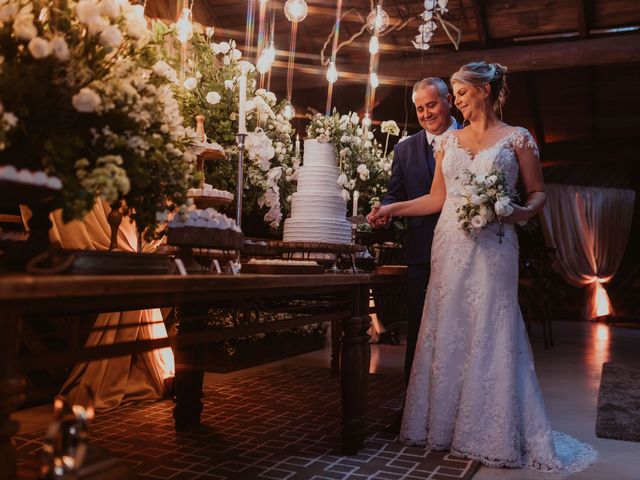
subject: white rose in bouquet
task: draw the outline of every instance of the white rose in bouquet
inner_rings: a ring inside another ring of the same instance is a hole
[[[32,56],[36,59],[40,59],[48,57],[52,52],[52,48],[50,43],[46,39],[39,37],[35,37],[31,39],[28,45],[28,49]]]
[[[101,103],[101,98],[96,92],[89,88],[85,87],[80,90],[80,92],[72,97],[72,104],[75,109],[80,112],[87,113],[91,113],[96,111],[100,107]]]

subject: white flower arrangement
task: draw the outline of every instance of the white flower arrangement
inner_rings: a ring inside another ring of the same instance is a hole
[[[157,44],[147,24],[142,5],[132,5],[126,0],[70,0],[54,4],[41,0],[0,0],[0,163],[37,171],[59,178],[63,183],[61,204],[65,221],[81,217],[91,209],[96,198],[101,197],[117,208],[124,207],[148,238],[156,234],[156,211],[174,208],[185,201],[194,159],[188,152],[193,133],[183,127],[179,110],[168,84],[176,75],[166,63],[156,63]]]
[[[236,192],[236,170],[238,150],[236,141],[239,94],[239,78],[243,71],[247,74],[246,122],[249,133],[245,141],[246,165],[243,215],[259,214],[266,225],[274,231],[280,228],[282,218],[287,216],[290,206],[288,198],[294,189],[292,182],[296,174],[296,167],[291,136],[293,132],[290,122],[282,116],[282,105],[273,93],[262,89],[256,89],[255,68],[251,63],[243,60],[234,40],[213,42],[200,25],[195,24],[193,37],[190,41],[190,56],[182,79],[173,85],[183,118],[194,121],[196,115],[203,115],[206,137],[221,145],[225,151],[225,160],[205,163],[205,176],[208,183],[219,189]],[[163,72],[180,70],[181,58],[175,55],[179,48],[163,49]],[[165,28],[161,33],[167,42],[177,42],[172,30]],[[197,81],[185,84],[191,77]]]
[[[503,229],[501,218],[510,215],[513,211],[512,203],[517,196],[516,192],[508,187],[504,173],[498,169],[485,174],[476,174],[466,170],[457,178],[461,183],[461,189],[455,186],[450,189],[448,193],[452,197],[457,198],[459,203],[456,211],[458,215],[458,225],[469,237],[475,237],[479,231],[491,223],[496,221],[500,224],[499,235],[502,242]]]
[[[360,196],[359,206],[367,213],[369,207],[379,201],[387,187],[391,169],[391,159],[385,153],[375,138],[373,132],[361,126],[358,114],[354,112],[340,116],[335,110],[331,116],[325,116],[319,113],[311,117],[307,129],[307,138],[314,138],[322,142],[331,142],[335,145],[337,155],[339,159],[341,173],[337,181],[338,185],[342,188],[341,193],[344,200],[349,201],[352,197],[352,191],[357,190]],[[398,128],[394,121],[382,122],[388,139],[389,134]]]

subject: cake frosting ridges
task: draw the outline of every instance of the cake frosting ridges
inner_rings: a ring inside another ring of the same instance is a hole
[[[291,217],[284,221],[284,241],[306,241],[336,243],[351,243],[351,225],[346,219],[347,208],[346,203],[341,195],[337,180],[340,172],[338,167],[334,144],[322,142],[313,139],[306,139],[304,146],[303,164],[298,174],[298,191],[292,195]]]

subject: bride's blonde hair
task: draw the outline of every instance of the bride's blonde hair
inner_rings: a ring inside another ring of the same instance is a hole
[[[502,108],[505,103],[508,92],[506,80],[507,67],[501,65],[497,63],[489,63],[482,61],[469,63],[463,66],[451,76],[451,84],[458,82],[469,85],[478,86],[489,84],[490,88],[490,97],[494,109],[502,118]]]

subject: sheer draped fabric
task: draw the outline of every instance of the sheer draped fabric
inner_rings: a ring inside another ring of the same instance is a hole
[[[543,471],[581,470],[594,461],[597,455],[593,449],[568,436],[552,430],[535,373],[532,355],[518,303],[518,242],[513,226],[505,225],[503,238],[499,237],[499,226],[489,224],[473,239],[459,227],[456,210],[458,198],[448,195],[436,227],[432,250],[431,272],[414,363],[407,391],[400,435],[401,442],[437,450],[447,450],[494,467],[527,467]],[[517,128],[492,146],[474,155],[460,147],[455,131],[444,134],[436,145],[436,151],[444,151],[442,165],[447,191],[462,186],[459,179],[464,170],[485,174],[498,168],[503,171],[510,186],[515,187],[519,172],[516,148],[538,149],[527,129]]]
[[[543,229],[548,246],[558,249],[553,266],[569,284],[585,288],[585,304],[583,310],[583,319],[588,320],[607,313],[614,314],[613,308],[604,287],[616,274],[626,250],[632,221],[635,198],[635,192],[631,190],[548,184],[546,188],[547,192],[547,202],[541,216]]]
[[[95,407],[102,410],[114,408],[124,401],[161,398],[163,391],[163,380],[173,372],[173,356],[170,348],[138,354],[96,361],[76,365],[61,389],[61,394],[67,397],[72,403],[76,401],[81,402],[85,393],[83,386],[89,386],[95,394]],[[50,240],[58,242],[66,249],[107,250],[109,246],[111,229],[107,220],[110,209],[106,203],[98,201],[82,221],[74,221],[64,224],[60,210],[50,215],[53,225],[50,231]],[[94,324],[94,328],[114,327],[126,324],[134,327],[120,330],[93,330],[84,345],[93,346],[117,342],[166,337],[167,333],[160,310],[150,310],[104,313],[99,315]],[[134,252],[138,249],[136,227],[126,216],[120,226],[117,238],[119,250]],[[152,252],[157,248],[158,242],[142,244],[142,252]]]

